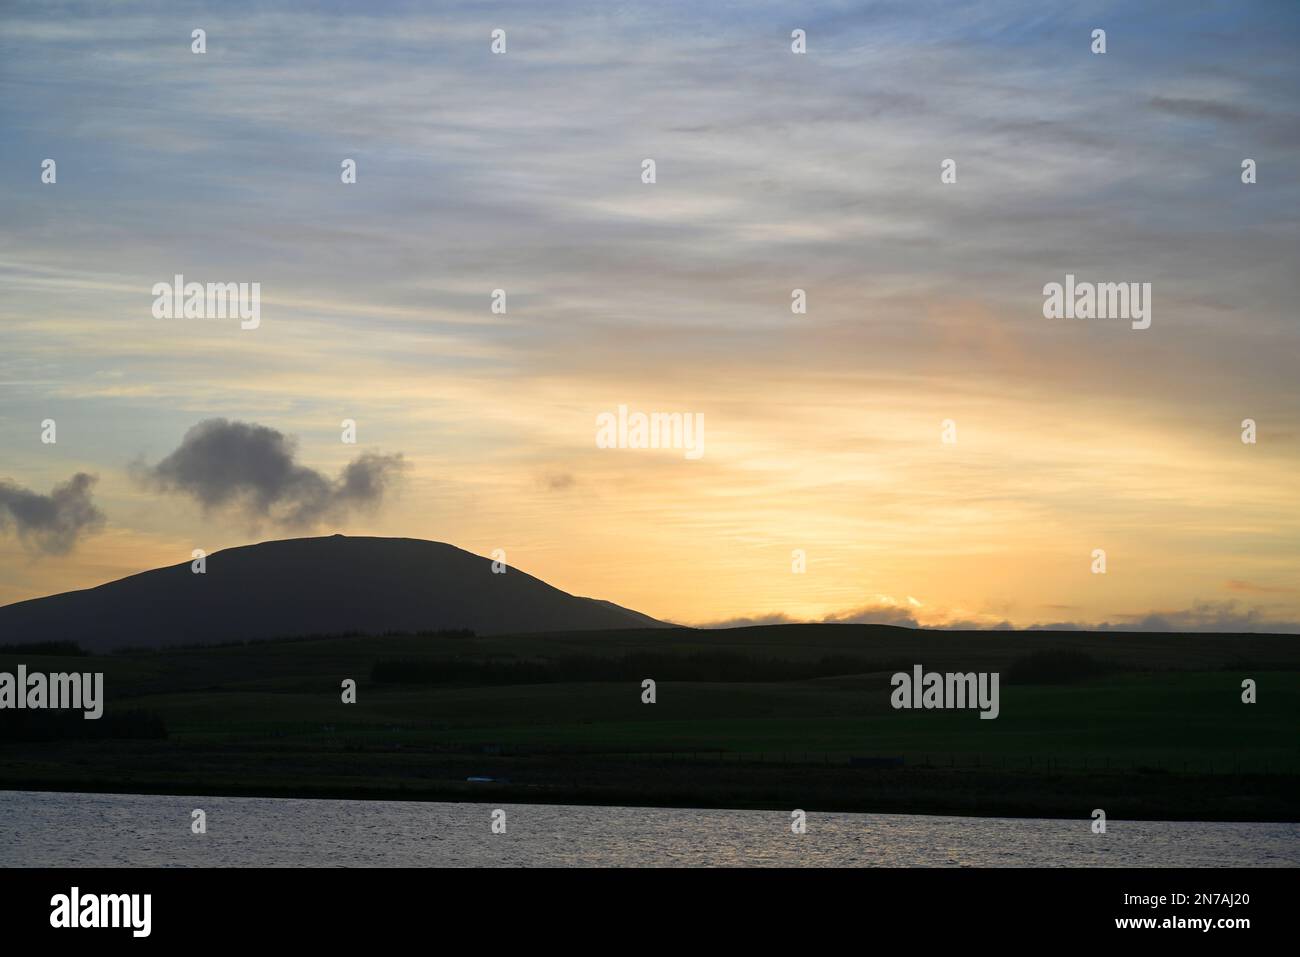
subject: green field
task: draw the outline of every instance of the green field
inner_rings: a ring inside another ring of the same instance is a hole
[[[1091,807],[1104,806],[1112,816],[1296,820],[1300,800],[1300,643],[1290,637],[918,632],[871,626],[791,626],[720,631],[656,631],[487,638],[429,636],[319,639],[92,657],[0,656],[0,670],[104,671],[109,714],[140,709],[162,717],[166,738],[0,742],[0,786],[115,790],[759,806],[1088,816]],[[774,672],[821,660],[864,662],[860,671],[794,681],[658,680],[656,704],[643,704],[638,679],[516,684],[373,682],[375,662],[544,662],[576,656],[616,660],[640,653],[691,655],[716,652],[768,662]],[[999,719],[980,720],[976,711],[895,711],[889,706],[890,674],[914,661],[929,670],[1002,671]],[[1080,652],[1108,666],[1105,675],[1053,684],[1009,680],[1019,659],[1045,649]],[[852,758],[902,758],[902,768],[851,767]],[[1258,704],[1241,703],[1241,681],[1248,676],[1258,683]],[[358,683],[357,703],[342,704],[339,685],[349,677]],[[509,783],[470,784],[470,775],[509,779]]]

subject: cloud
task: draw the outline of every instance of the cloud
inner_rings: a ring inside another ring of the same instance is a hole
[[[91,488],[97,480],[96,476],[78,471],[66,482],[53,488],[50,494],[44,495],[19,486],[7,480],[0,480],[0,532],[7,532],[12,524],[25,547],[46,554],[65,554],[71,551],[82,537],[98,530],[103,526],[105,517],[91,499]]]
[[[701,624],[693,627],[709,629],[720,629],[807,623],[782,613],[773,613],[749,617],[739,617]]]
[[[878,624],[917,628],[922,627],[913,615],[906,608],[886,603],[874,603],[857,608],[830,614],[821,619],[820,623],[835,624]],[[699,625],[695,627],[714,629],[795,624],[817,623],[815,619],[798,619],[781,612],[738,617]]]
[[[145,0],[123,11],[74,2],[23,5],[6,21],[0,54],[15,76],[39,78],[50,61],[61,71],[0,104],[13,154],[57,157],[62,171],[95,169],[109,201],[80,204],[78,226],[50,242],[3,245],[5,348],[0,353],[7,436],[72,401],[84,407],[82,462],[114,461],[142,435],[180,438],[196,410],[291,409],[324,422],[338,405],[431,458],[449,482],[411,504],[402,532],[492,542],[503,523],[558,548],[582,527],[585,554],[605,553],[570,583],[587,594],[614,585],[601,569],[622,567],[629,604],[692,619],[744,614],[771,556],[734,542],[800,540],[837,559],[791,595],[803,615],[872,601],[853,589],[888,561],[928,603],[915,616],[928,626],[987,578],[983,554],[1031,555],[1047,531],[1069,540],[1096,527],[1153,529],[1146,565],[1174,557],[1198,577],[1142,585],[1127,610],[1186,606],[1197,596],[1256,597],[1215,588],[1224,575],[1280,584],[1295,557],[1296,376],[1293,267],[1300,179],[1279,169],[1276,145],[1298,123],[1297,17],[1262,4],[1180,21],[1157,11],[1125,20],[1129,57],[1086,53],[1094,9],[1008,0],[934,14],[935,3],[812,4],[806,12],[811,55],[789,54],[789,5],[762,3],[739,31],[731,5],[620,5],[618,15],[558,17],[541,5],[505,0],[511,53],[487,62],[481,10],[268,13],[243,0],[204,60],[177,41],[170,4]],[[717,441],[699,469],[595,452],[586,411],[621,395],[707,413]],[[143,288],[203,263],[204,279],[261,279],[275,311],[258,334],[152,321]],[[1087,278],[1154,280],[1157,329],[1144,334],[1042,321],[1040,289],[1069,270]],[[1016,621],[1105,618],[1068,567],[1044,561],[995,583],[974,608],[1015,601]],[[1258,419],[1273,457],[1220,455],[1224,398]],[[2,194],[12,234],[44,235],[49,195],[7,179]],[[727,553],[706,593],[672,586],[683,540],[694,557]],[[476,509],[484,489],[517,489],[538,466],[583,476],[570,490],[540,485]],[[359,160],[361,185],[321,190],[322,156]],[[962,443],[942,459],[930,424],[954,416]],[[247,230],[247,212],[274,202],[275,229]],[[811,312],[794,322],[787,297],[795,285],[808,289]],[[1244,155],[1260,160],[1260,185],[1243,187],[1236,166]],[[484,291],[507,285],[510,315],[492,315]],[[336,449],[328,461],[307,456],[331,478],[353,453]],[[939,184],[939,158],[958,160],[959,184]],[[638,163],[658,159],[659,185],[640,184]],[[187,227],[194,195],[204,196],[204,229]],[[22,478],[45,491],[66,473]],[[1028,605],[1029,601],[1083,601],[1077,610]]]
[[[829,615],[822,620],[826,623],[853,624],[875,624],[917,628],[921,626],[911,611],[898,605],[882,603],[876,603]]]
[[[1186,118],[1209,119],[1231,123],[1245,122],[1255,117],[1255,114],[1234,104],[1209,100],[1189,98],[1175,98],[1158,96],[1151,99],[1150,103],[1155,109],[1173,115]]]
[[[1187,609],[1168,611],[1154,611],[1141,614],[1124,616],[1116,623],[1107,622],[1097,626],[1098,630],[1119,630],[1197,632],[1264,632],[1293,633],[1300,632],[1300,622],[1269,619],[1266,611],[1257,607],[1243,608],[1234,600],[1219,602],[1199,602]]]
[[[1262,585],[1243,580],[1233,579],[1226,582],[1225,586],[1228,590],[1261,594],[1272,593],[1293,593],[1295,588]]]
[[[273,428],[215,417],[198,423],[187,431],[179,447],[156,465],[137,464],[133,470],[139,482],[162,491],[188,494],[206,510],[234,509],[254,523],[264,520],[287,527],[304,528],[345,515],[350,510],[377,506],[404,465],[401,454],[364,453],[344,467],[337,481],[296,461],[296,441]]]
[[[870,624],[945,631],[1101,631],[1192,633],[1268,633],[1283,634],[1300,633],[1300,622],[1270,617],[1266,610],[1258,608],[1242,608],[1234,601],[1196,603],[1191,608],[1169,611],[1154,611],[1118,616],[1114,621],[1088,622],[1066,620],[1038,623],[1019,629],[1007,620],[995,622],[956,618],[919,622],[907,608],[895,604],[877,603],[826,615],[819,622],[833,624]],[[739,617],[695,626],[709,629],[809,623],[816,620],[792,618],[782,612],[745,617]]]
[[[1196,633],[1300,633],[1300,622],[1274,617],[1265,609],[1257,607],[1243,608],[1234,600],[1218,602],[1196,602],[1190,608],[1170,610],[1156,610],[1117,616],[1115,620],[1095,622],[1062,621],[1030,625],[1026,630],[1063,631],[1067,630]]]

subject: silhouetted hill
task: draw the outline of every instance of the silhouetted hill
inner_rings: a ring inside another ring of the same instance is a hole
[[[275,541],[227,549],[207,556],[206,574],[193,574],[189,562],[137,574],[98,587],[20,602],[0,608],[0,642],[71,640],[92,651],[316,634],[409,632],[467,628],[482,634],[658,627],[663,623],[610,602],[572,596],[510,566],[505,574],[492,574],[490,560],[443,543],[401,538],[334,536]]]

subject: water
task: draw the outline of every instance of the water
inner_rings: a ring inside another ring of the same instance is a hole
[[[661,866],[1300,866],[1300,824],[1108,821],[1108,834],[1092,835],[1089,820],[974,818],[886,814],[809,813],[805,835],[791,834],[789,812],[771,811],[505,805],[507,833],[491,834],[492,804],[0,792],[0,866]],[[207,834],[191,834],[191,812],[197,807],[207,812]]]

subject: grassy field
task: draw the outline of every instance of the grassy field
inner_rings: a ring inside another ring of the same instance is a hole
[[[1196,636],[1059,633],[941,633],[867,626],[790,626],[703,632],[690,630],[480,638],[427,636],[317,639],[92,657],[0,656],[0,670],[104,671],[109,713],[135,709],[156,713],[166,723],[166,739],[0,741],[0,787],[694,805],[1086,816],[1096,806],[1114,816],[1296,820],[1300,813],[1300,642],[1287,636]],[[687,656],[718,653],[768,662],[777,675],[797,661],[860,670],[797,681],[713,681],[703,665],[700,680],[659,680],[654,705],[642,704],[639,679],[523,684],[411,684],[370,680],[376,662],[535,662],[657,653]],[[915,662],[929,670],[1002,671],[999,719],[979,720],[977,711],[895,711],[889,706],[890,674]],[[1046,684],[1008,680],[1023,657],[1047,649],[1085,653],[1107,672],[1085,680]],[[902,768],[853,767],[851,758],[903,758]],[[349,677],[358,683],[357,703],[342,704],[339,684]],[[1241,680],[1258,681],[1258,704],[1241,703]],[[509,780],[471,785],[470,775]]]

